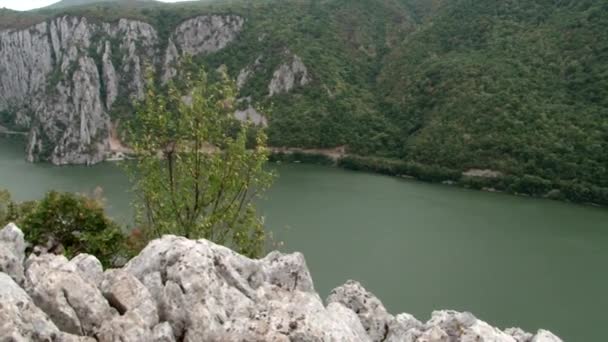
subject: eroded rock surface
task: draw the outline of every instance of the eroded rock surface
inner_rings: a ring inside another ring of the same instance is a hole
[[[277,70],[274,71],[272,79],[268,87],[269,96],[273,96],[279,94],[289,92],[297,86],[303,86],[307,84],[311,81],[308,70],[299,56],[287,52],[288,61],[280,65]]]
[[[153,241],[137,256],[120,269],[102,270],[100,262],[91,255],[80,255],[70,260],[54,254],[30,255],[24,263],[23,235],[16,226],[10,225],[0,231],[0,247],[10,251],[25,270],[23,285],[2,269],[0,273],[0,336],[13,341],[71,341],[128,342],[151,341],[156,342],[193,341],[286,341],[437,342],[561,342],[560,338],[542,329],[535,336],[518,329],[508,329],[504,332],[478,319],[471,314],[452,311],[436,311],[428,322],[422,323],[409,314],[390,315],[380,300],[355,281],[350,281],[332,291],[325,306],[316,292],[303,255],[274,252],[259,260],[250,259],[206,240],[196,241],[169,235]]]
[[[112,124],[110,114],[119,101],[122,107],[143,97],[146,84],[146,66],[153,66],[163,80],[167,80],[176,75],[175,66],[183,55],[199,55],[217,51],[225,47],[237,37],[244,24],[244,18],[233,15],[211,15],[195,17],[179,24],[167,42],[161,42],[157,30],[150,24],[136,20],[124,19],[110,23],[99,23],[90,21],[83,17],[61,16],[22,30],[0,30],[0,111],[6,111],[13,114],[11,125],[28,132],[27,157],[28,161],[49,161],[55,164],[93,164],[104,160],[111,154],[110,135]]]

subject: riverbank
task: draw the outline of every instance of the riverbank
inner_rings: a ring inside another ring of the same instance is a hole
[[[333,149],[314,149],[284,148],[271,148],[270,162],[287,162],[337,166],[348,170],[370,172],[398,177],[416,179],[422,181],[462,187],[470,189],[493,192],[503,192],[514,195],[549,199],[596,206],[608,206],[608,189],[582,182],[561,180],[553,181],[533,175],[508,175],[492,170],[467,170],[463,171],[395,159],[354,155],[346,153],[344,147]]]

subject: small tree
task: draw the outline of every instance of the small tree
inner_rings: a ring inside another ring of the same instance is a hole
[[[166,96],[156,92],[153,86],[148,87],[145,99],[139,106],[135,117],[129,124],[129,141],[137,157],[128,169],[133,180],[136,196],[137,221],[144,229],[148,238],[154,238],[166,234],[176,234],[191,238],[205,238],[231,247],[246,255],[257,256],[261,253],[265,240],[262,220],[256,214],[253,200],[266,190],[271,183],[272,175],[265,167],[268,156],[266,137],[262,130],[252,130],[249,124],[239,123],[233,116],[236,90],[233,82],[229,81],[225,73],[221,73],[218,82],[212,83],[208,81],[208,75],[203,69],[193,74],[185,71],[178,86],[173,83],[169,84]],[[255,131],[254,146],[247,147],[247,137]],[[149,79],[148,84],[153,85],[155,80]]]

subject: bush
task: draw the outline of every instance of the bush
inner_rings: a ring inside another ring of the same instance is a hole
[[[0,223],[4,224],[10,221],[16,222],[24,232],[26,240],[35,245],[44,245],[51,239],[61,243],[65,251],[65,255],[70,258],[80,253],[88,253],[96,256],[106,267],[111,266],[114,259],[120,256],[128,256],[124,235],[118,225],[110,220],[105,214],[100,201],[89,197],[69,193],[49,192],[41,201],[18,203],[13,202],[7,192],[0,192]]]

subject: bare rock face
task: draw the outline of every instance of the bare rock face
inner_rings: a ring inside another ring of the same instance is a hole
[[[162,43],[155,28],[149,24],[137,20],[121,19],[115,23],[92,23],[85,18],[68,16],[58,17],[23,30],[0,30],[0,111],[9,111],[15,115],[11,123],[24,130],[29,130],[26,152],[28,161],[49,161],[55,164],[93,164],[102,161],[111,155],[110,135],[112,124],[110,114],[118,101],[123,105],[143,98],[146,85],[146,67],[151,66],[166,81],[176,75],[175,66],[183,54],[196,55],[219,51],[236,38],[245,23],[243,17],[226,15],[214,15],[192,18],[179,25],[168,42],[166,51],[159,51]]]
[[[186,21],[177,27],[174,35],[176,43],[179,49],[185,54],[193,56],[217,51],[222,49],[235,39],[237,35],[242,29],[245,21],[242,17],[233,15],[211,15],[209,16],[200,16]]]
[[[290,92],[295,86],[304,86],[310,82],[310,78],[307,67],[304,64],[300,57],[296,55],[292,55],[288,52],[287,54],[290,61],[280,65],[277,70],[273,73],[273,77],[268,88],[269,96]]]
[[[302,254],[271,253],[263,259],[252,260],[206,240],[196,241],[174,236],[165,236],[151,242],[145,249],[122,268],[102,271],[99,262],[91,255],[80,255],[69,261],[64,257],[51,254],[31,255],[25,262],[25,285],[20,285],[3,270],[0,274],[0,336],[17,341],[111,342],[238,341],[285,341],[426,342],[562,342],[559,338],[542,329],[534,336],[517,329],[509,329],[504,332],[476,318],[471,314],[452,311],[436,311],[425,325],[407,313],[393,316],[387,312],[380,300],[356,282],[350,281],[332,291],[325,306],[315,291],[313,282]],[[23,246],[22,234],[13,224],[0,231],[0,245]],[[18,261],[22,262],[22,247],[17,247]]]

